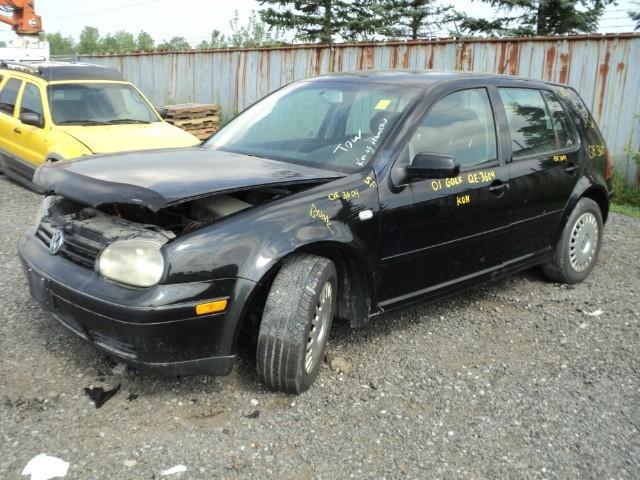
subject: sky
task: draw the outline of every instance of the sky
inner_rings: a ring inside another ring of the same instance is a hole
[[[183,36],[193,45],[208,39],[211,31],[216,29],[226,33],[230,32],[229,22],[236,9],[239,13],[241,25],[245,22],[252,10],[258,10],[259,4],[254,0],[191,0],[187,1],[167,0],[112,0],[108,2],[101,0],[35,0],[36,9],[42,17],[45,31],[51,33],[60,32],[77,38],[83,27],[88,25],[97,27],[102,34],[123,30],[135,33],[144,30],[151,34],[157,42],[176,36]],[[611,33],[625,31],[633,31],[634,23],[627,15],[627,11],[634,8],[633,0],[619,0],[617,5],[610,5],[600,23],[599,30],[603,33]],[[495,15],[487,4],[479,1],[470,2],[459,0],[454,0],[442,3],[453,3],[456,8],[473,16],[493,17]],[[8,26],[0,23],[0,40],[10,40],[15,37]]]

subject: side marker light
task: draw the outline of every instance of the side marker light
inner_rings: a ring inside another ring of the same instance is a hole
[[[196,315],[204,315],[223,312],[225,311],[228,305],[228,299],[223,299],[196,305]]]

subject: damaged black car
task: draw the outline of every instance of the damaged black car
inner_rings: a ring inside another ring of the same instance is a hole
[[[258,377],[271,388],[296,393],[306,390],[318,375],[333,319],[347,320],[353,327],[364,327],[373,316],[420,301],[436,299],[539,264],[550,279],[572,283],[584,280],[596,263],[611,196],[611,161],[598,128],[577,93],[567,86],[496,76],[409,72],[372,72],[364,74],[333,75],[292,83],[249,108],[199,147],[113,154],[45,165],[33,177],[46,193],[33,227],[20,240],[19,249],[33,297],[70,331],[110,355],[137,366],[175,374],[192,373],[229,374],[241,339],[254,340]]]

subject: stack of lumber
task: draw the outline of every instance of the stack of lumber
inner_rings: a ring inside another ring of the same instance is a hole
[[[165,119],[167,122],[180,128],[192,134],[202,141],[219,129],[220,120],[219,113],[219,106],[216,104],[201,104],[189,103],[187,104],[171,105],[163,107]]]

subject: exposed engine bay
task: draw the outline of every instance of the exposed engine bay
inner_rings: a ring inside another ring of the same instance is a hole
[[[309,184],[295,186],[254,188],[250,190],[214,195],[176,204],[154,212],[144,206],[126,203],[113,203],[90,207],[60,196],[51,197],[48,210],[45,214],[46,222],[53,228],[73,229],[77,234],[88,237],[105,244],[118,240],[137,238],[155,239],[161,243],[165,243],[179,236],[199,229],[235,213],[280,199],[309,187]]]

